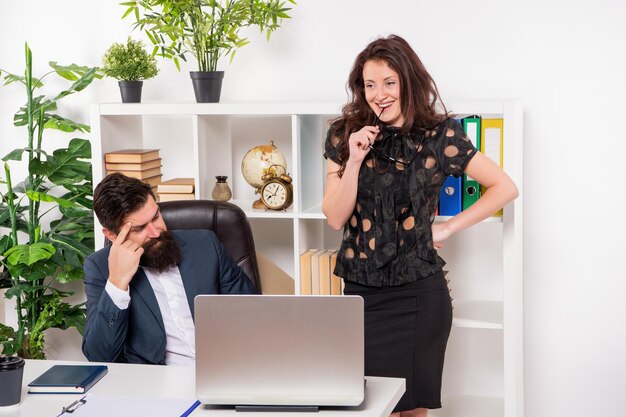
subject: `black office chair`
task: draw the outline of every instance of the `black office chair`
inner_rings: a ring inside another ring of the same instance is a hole
[[[187,200],[183,201],[173,201],[159,203],[160,211],[169,230],[184,229],[205,229],[212,230],[217,236],[229,254],[261,291],[261,286],[259,270],[257,262],[254,242],[250,225],[244,212],[237,206],[232,203],[208,200]]]

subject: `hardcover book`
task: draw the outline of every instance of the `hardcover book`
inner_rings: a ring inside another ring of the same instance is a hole
[[[319,251],[316,249],[309,249],[301,254],[300,259],[300,295],[312,295],[312,284],[311,263],[311,259],[312,255]]]
[[[330,258],[334,251],[332,250],[327,250],[319,255],[319,279],[320,295],[331,295],[331,279],[330,262]]]
[[[146,170],[142,171],[137,171],[115,170],[107,170],[107,175],[115,172],[120,173],[128,177],[144,180],[161,174],[161,167],[159,167]]]
[[[160,202],[174,201],[185,200],[194,200],[195,198],[195,194],[193,193],[157,193],[159,201]]]
[[[158,193],[194,193],[194,178],[174,178],[163,182],[158,185]]]
[[[159,158],[159,149],[125,149],[127,150],[122,150],[111,152],[105,154],[105,163],[140,163],[153,160]]]
[[[106,163],[105,168],[109,171],[143,171],[154,168],[161,167],[161,157],[153,160],[139,163]]]
[[[331,295],[342,295],[343,281],[340,277],[334,274],[334,269],[335,269],[338,251],[336,249],[330,257],[330,261],[331,283]]]
[[[144,182],[151,186],[156,195],[156,190],[159,183],[161,183],[162,179],[162,175],[157,175],[152,177],[143,179],[141,180]]]
[[[28,385],[29,389],[28,393],[41,393],[58,394],[75,393],[80,394],[86,392],[108,372],[108,367],[103,365],[54,365]]]

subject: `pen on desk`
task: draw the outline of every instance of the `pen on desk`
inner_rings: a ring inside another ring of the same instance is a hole
[[[67,406],[62,408],[62,409],[61,413],[56,417],[58,417],[66,413],[72,413],[78,408],[82,405],[87,402],[86,397],[87,396],[83,396],[83,397],[73,402]]]
[[[196,400],[183,414],[182,413],[180,417],[186,417],[190,415],[200,404],[200,400]]]

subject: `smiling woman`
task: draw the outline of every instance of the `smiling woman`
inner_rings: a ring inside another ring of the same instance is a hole
[[[347,82],[353,96],[328,131],[325,147],[328,177],[322,207],[331,227],[344,230],[334,273],[346,280],[344,293],[363,296],[365,303],[365,373],[369,375],[406,378],[406,391],[394,410],[401,417],[427,416],[427,409],[441,408],[441,388],[444,357],[452,320],[451,302],[442,268],[445,262],[437,253],[449,236],[487,217],[518,195],[516,187],[497,165],[478,153],[459,124],[445,112],[438,112],[439,96],[434,82],[413,50],[404,39],[394,35],[371,42],[357,57]],[[481,199],[464,212],[441,224],[432,224],[444,180],[450,175],[458,177],[466,173],[488,188]]]

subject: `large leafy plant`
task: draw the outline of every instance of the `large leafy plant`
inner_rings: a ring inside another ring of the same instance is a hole
[[[27,145],[14,150],[3,158],[3,176],[0,172],[0,227],[2,231],[0,242],[0,287],[6,288],[5,298],[15,299],[17,314],[17,329],[0,323],[0,342],[4,354],[16,354],[28,358],[44,358],[44,331],[51,328],[75,328],[82,333],[85,321],[85,304],[70,305],[64,299],[72,294],[63,285],[83,278],[82,263],[84,258],[93,252],[94,242],[93,234],[91,151],[90,143],[86,139],[72,138],[67,147],[59,147],[50,153],[43,146],[44,132],[49,129],[70,133],[77,132],[89,132],[89,126],[75,122],[56,114],[58,102],[67,96],[83,90],[96,78],[102,78],[97,69],[74,65],[62,66],[54,62],[49,63],[52,70],[40,78],[35,78],[32,73],[32,52],[26,43],[25,48],[26,63],[24,75],[12,74],[0,69],[5,85],[16,83],[25,87],[26,102],[14,116],[14,125],[26,128]],[[50,98],[36,93],[43,85],[43,78],[54,73],[71,82],[68,88]],[[12,179],[10,162],[27,164],[28,174],[23,181],[17,182]],[[43,219],[48,214],[54,214],[54,220]]]
[[[292,8],[284,8],[286,1],[273,0],[134,0],[120,3],[128,8],[122,17],[133,15],[136,21],[134,26],[144,31],[154,45],[154,53],[174,60],[176,67],[180,70],[179,58],[186,61],[186,54],[192,54],[197,59],[199,71],[216,71],[218,62],[221,57],[230,55],[232,61],[237,50],[249,43],[248,39],[240,36],[240,30],[245,27],[254,26],[265,32],[268,41],[272,32],[279,28],[282,19],[291,17],[286,13]],[[295,5],[295,0],[286,0]]]

